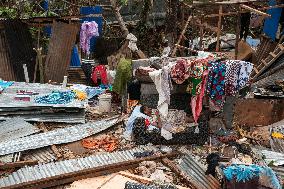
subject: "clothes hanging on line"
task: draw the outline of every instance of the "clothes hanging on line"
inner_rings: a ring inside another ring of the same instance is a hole
[[[97,37],[99,36],[99,32],[98,25],[95,21],[87,22],[86,20],[83,24],[82,22],[80,33],[80,44],[82,51],[88,55],[90,54],[90,41],[92,37]]]
[[[99,65],[93,68],[92,76],[92,79],[95,85],[96,84],[97,86],[98,82],[98,75],[100,79],[102,84],[106,85],[108,84],[107,71],[106,67],[103,65]]]

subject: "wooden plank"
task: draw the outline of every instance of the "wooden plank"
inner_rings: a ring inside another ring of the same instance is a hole
[[[265,60],[261,60],[261,63],[265,65],[266,66],[267,66],[267,62],[266,64]]]
[[[236,34],[235,49],[235,59],[239,58],[238,57],[238,49],[240,34],[240,23],[241,25],[240,21],[241,23],[240,19],[240,15],[241,16],[239,12],[237,18],[236,30]],[[238,10],[240,9],[238,6]]]
[[[260,11],[258,10],[243,4],[239,6],[243,7],[242,8],[249,10],[263,16],[267,17],[271,17],[272,16],[268,14]]]
[[[218,23],[217,38],[216,51],[219,52],[220,50],[220,42],[221,28],[222,17],[221,15],[223,11],[223,8],[221,4],[219,7],[219,16]]]
[[[259,72],[257,69],[258,68],[253,67],[255,68],[253,68],[257,75]]]
[[[26,166],[35,165],[39,162],[36,160],[28,160],[24,161],[21,161],[9,163],[0,163],[0,170],[3,170],[10,169],[23,167]]]
[[[282,44],[278,44],[278,46],[283,52],[284,50],[284,46]]]
[[[268,62],[266,66],[265,66],[261,69],[257,72],[259,73],[256,73],[255,77],[254,75],[252,79],[255,80],[257,76],[258,77],[262,72],[263,74],[263,70],[264,72],[266,68],[267,70],[267,66],[268,67],[275,62],[276,59],[281,56],[284,52],[284,51],[280,51],[276,56],[275,54],[271,52],[269,53],[273,58]],[[273,51],[275,52],[277,48],[276,46],[276,49]]]
[[[270,52],[269,55],[270,55],[274,58],[278,56],[276,55],[272,52]]]
[[[277,8],[283,8],[284,6],[284,4],[280,4],[280,5],[271,6],[259,8],[258,10],[267,10]],[[221,17],[222,16],[229,16],[238,15],[238,12],[229,12],[227,13],[222,13]],[[219,17],[219,14],[210,14],[212,15],[207,15],[205,16],[206,18]],[[240,11],[241,15],[243,13],[251,12],[248,10],[244,10]]]
[[[183,30],[182,31],[177,42],[178,46],[179,45],[185,33],[192,18],[193,17],[189,16]],[[172,54],[171,55],[171,56],[175,56],[177,49],[177,48],[176,46],[173,50]]]

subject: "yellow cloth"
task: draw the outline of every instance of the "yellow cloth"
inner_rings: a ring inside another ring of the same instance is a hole
[[[76,97],[76,98],[80,100],[84,100],[87,99],[87,94],[84,92],[79,91],[77,90],[73,90],[74,93],[75,91]]]
[[[284,135],[281,133],[277,132],[273,132],[271,135],[273,138],[284,139]]]

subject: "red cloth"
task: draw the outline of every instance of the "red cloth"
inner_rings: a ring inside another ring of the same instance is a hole
[[[197,96],[192,97],[191,101],[191,105],[194,121],[197,123],[199,117],[202,111],[202,103],[205,92],[207,80],[208,74],[208,70],[204,71],[203,73],[201,87],[201,89],[200,94],[196,95]]]
[[[149,127],[151,123],[150,122],[148,119],[145,119],[145,127],[148,128]]]
[[[107,85],[108,84],[107,73],[106,67],[103,65],[100,65],[96,66],[93,70],[92,75],[92,79],[95,84],[98,84],[98,77],[97,79],[98,75],[96,74],[99,74],[100,75],[101,83],[105,85]]]

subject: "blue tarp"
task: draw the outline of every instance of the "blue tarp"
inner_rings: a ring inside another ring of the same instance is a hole
[[[71,63],[70,66],[73,67],[80,67],[81,65],[79,55],[77,46],[75,46],[72,51]]]
[[[278,29],[279,21],[281,16],[282,10],[282,8],[273,8],[275,9],[270,9],[266,12],[271,15],[271,18],[266,18],[264,24],[263,32],[269,37],[273,40],[275,40],[277,31]],[[273,6],[277,5],[277,1],[275,0],[269,0],[269,6]]]

